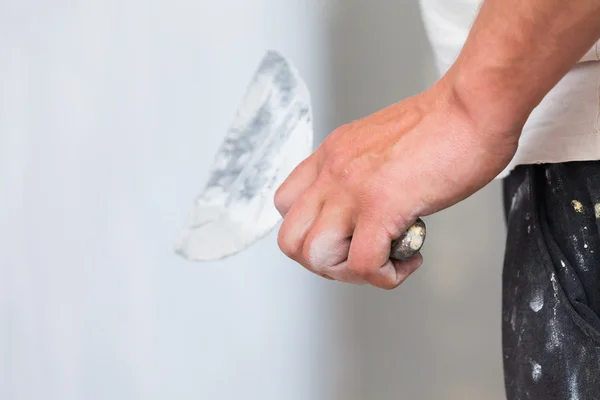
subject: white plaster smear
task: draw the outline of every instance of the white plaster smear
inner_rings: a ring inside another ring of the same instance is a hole
[[[299,163],[312,153],[313,137],[312,115],[309,92],[298,73],[288,60],[274,52],[268,52],[253,79],[214,161],[209,178],[202,192],[198,197],[186,224],[175,247],[177,253],[189,260],[198,261],[218,260],[237,253],[252,245],[271,231],[282,220],[273,203],[275,191]]]

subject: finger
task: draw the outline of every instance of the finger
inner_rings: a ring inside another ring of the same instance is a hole
[[[278,244],[283,253],[292,259],[304,265],[305,263],[302,252],[305,239],[313,223],[319,214],[324,202],[324,197],[323,188],[318,185],[313,185],[299,198],[291,208],[285,217],[278,233]]]
[[[319,174],[319,164],[317,161],[317,157],[314,153],[297,166],[281,185],[276,192],[274,198],[275,207],[284,218],[295,203],[309,187],[315,183]]]
[[[335,280],[346,283],[357,285],[364,285],[368,283],[361,277],[356,274],[348,268],[348,260],[343,261],[343,262],[331,267],[327,269],[329,275],[336,278],[333,279]]]
[[[328,198],[306,237],[303,249],[303,257],[308,268],[320,274],[325,274],[332,278],[346,283],[365,284],[364,280],[347,269],[347,261],[352,234],[354,230],[354,212],[351,201],[341,197]]]
[[[328,280],[334,281],[337,280],[325,274],[320,274],[320,276]]]
[[[385,230],[383,222],[366,214],[362,214],[359,218],[352,239],[348,259],[348,269],[361,278],[372,285],[384,289],[392,289],[398,286],[399,282],[395,267],[393,261],[389,259],[391,247],[391,243],[393,239],[389,233]]]
[[[423,261],[423,257],[419,252],[412,257],[408,260],[391,260],[394,266],[396,272],[397,286],[401,284],[421,266]]]

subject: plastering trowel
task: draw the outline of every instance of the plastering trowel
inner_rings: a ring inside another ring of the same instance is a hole
[[[197,198],[188,220],[176,245],[177,253],[189,260],[196,261],[218,260],[240,252],[252,245],[267,234],[282,220],[272,201],[276,190],[298,164],[313,152],[313,132],[311,102],[307,87],[290,61],[274,51],[269,51],[262,60],[217,154],[204,189]],[[425,238],[425,225],[420,219],[404,234],[392,243],[391,257],[400,260],[410,258],[420,250]]]

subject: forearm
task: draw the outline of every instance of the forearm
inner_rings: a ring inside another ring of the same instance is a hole
[[[500,131],[524,124],[530,113],[544,97],[600,37],[600,0],[486,0],[483,5],[460,55],[446,76],[466,109],[485,130]]]

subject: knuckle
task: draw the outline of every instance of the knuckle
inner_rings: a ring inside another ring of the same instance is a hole
[[[293,259],[296,258],[301,249],[301,245],[300,241],[294,238],[283,228],[279,232],[277,241],[280,249],[285,255]]]
[[[306,267],[310,269],[310,270],[322,272],[323,268],[319,269],[315,264],[311,253],[311,243],[307,240],[306,240],[302,247],[301,254],[306,265]]]
[[[350,176],[349,169],[349,163],[347,157],[339,152],[340,151],[335,151],[328,156],[323,168],[327,175],[333,180],[339,182],[347,182]]]
[[[323,169],[327,172],[333,175],[338,175],[343,174],[344,170],[347,168],[349,160],[344,150],[345,146],[343,141],[337,140],[335,136],[338,131],[334,131],[331,138],[328,138],[324,145],[324,152]]]
[[[351,130],[354,123],[350,122],[342,125],[333,130],[329,136],[327,138],[324,143],[326,146],[330,145],[334,145],[335,147],[335,142],[348,131]]]
[[[302,257],[307,268],[320,275],[328,271],[335,263],[334,257],[329,248],[324,250],[323,243],[319,243],[319,239],[314,237],[310,238],[307,238],[303,244],[302,253]]]
[[[283,183],[276,191],[274,197],[274,205],[277,210],[281,215],[286,214],[290,207],[289,202],[286,196],[286,187]]]
[[[410,224],[410,222],[416,220],[415,213],[407,212],[411,208],[396,204],[399,203],[394,200],[397,196],[396,192],[388,190],[380,185],[369,185],[361,199],[362,213],[365,217],[380,224],[382,230],[392,238],[396,238],[402,233],[402,229],[406,229]]]
[[[382,205],[387,203],[389,199],[397,195],[397,190],[390,190],[390,184],[384,180],[383,181],[376,175],[374,175],[366,182],[364,187],[363,202],[365,208],[379,211]]]

